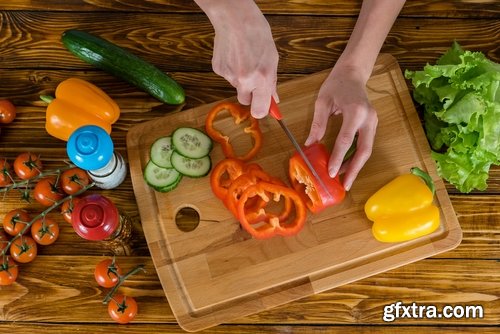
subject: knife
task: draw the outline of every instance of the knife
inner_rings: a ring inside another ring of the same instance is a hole
[[[315,169],[303,151],[301,147],[287,126],[284,122],[282,115],[276,102],[275,101],[274,97],[271,97],[271,103],[269,113],[272,117],[276,119],[295,148],[304,161],[306,165],[311,172],[313,176],[318,182],[321,187],[330,200],[332,196],[328,190],[328,189],[323,181],[320,177]]]

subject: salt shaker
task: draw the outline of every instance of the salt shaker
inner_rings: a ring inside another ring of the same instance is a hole
[[[72,133],[67,143],[67,153],[71,161],[80,168],[86,170],[90,177],[95,183],[97,187],[104,189],[112,189],[118,187],[125,179],[127,172],[127,167],[123,158],[119,152],[114,151],[113,141],[107,132],[103,129],[94,125],[87,125],[79,128]]]
[[[83,238],[88,240],[105,242],[107,247],[111,249],[115,255],[131,255],[131,249],[130,242],[132,231],[132,221],[128,216],[121,214],[113,202],[106,197],[99,194],[92,194],[84,197],[76,203],[71,216],[73,228],[78,235]]]

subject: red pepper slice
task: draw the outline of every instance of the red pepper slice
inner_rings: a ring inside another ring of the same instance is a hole
[[[216,105],[207,115],[205,123],[206,133],[215,141],[221,144],[224,155],[228,158],[236,158],[243,161],[247,161],[254,157],[260,149],[262,145],[262,134],[258,124],[258,120],[252,117],[248,108],[244,108],[238,104],[229,102],[223,102]],[[244,121],[249,120],[250,122],[250,126],[244,128],[244,132],[249,134],[253,140],[253,146],[245,155],[237,156],[230,141],[230,139],[227,135],[223,135],[219,130],[215,129],[213,124],[217,115],[224,111],[228,111],[234,119],[234,123],[237,125]]]
[[[305,223],[307,215],[307,210],[301,198],[297,192],[291,188],[277,184],[261,181],[245,189],[240,198],[237,206],[238,214],[238,218],[242,227],[256,239],[266,239],[277,235],[286,236],[292,236],[297,234],[303,227]],[[280,219],[279,215],[266,211],[267,206],[254,215],[251,215],[252,221],[249,220],[246,204],[250,199],[258,196],[266,202],[272,201],[279,201],[281,197],[291,201],[295,210],[295,214],[291,219],[289,215],[286,219]],[[257,224],[255,220],[257,216],[261,218]]]
[[[228,190],[226,198],[223,201],[226,207],[232,212],[235,217],[238,217],[237,208],[237,204],[242,194],[247,188],[256,183],[256,180],[247,174],[242,174],[235,180],[231,184]],[[258,205],[256,199],[258,198],[253,198],[251,203],[247,203],[248,206],[252,208],[251,211],[258,211],[260,206]]]
[[[304,152],[307,157],[322,180],[331,196],[328,195],[313,175],[298,152],[297,152],[289,159],[289,175],[292,187],[296,190],[303,199],[306,205],[311,212],[316,213],[320,212],[328,207],[342,202],[345,196],[345,190],[341,183],[338,175],[334,178],[330,177],[328,171],[328,153],[325,146],[320,143],[315,143],[304,148]]]
[[[224,159],[219,162],[213,169],[210,175],[210,184],[213,192],[219,199],[223,200],[227,197],[228,189],[232,182],[242,175],[244,171],[244,166],[243,162],[237,159]]]
[[[226,198],[223,201],[226,207],[233,213],[235,217],[238,217],[237,206],[239,200],[243,192],[249,187],[261,181],[272,183],[284,186],[286,186],[280,179],[269,175],[262,170],[258,164],[252,164],[245,167],[245,172],[232,182],[228,189]],[[247,218],[251,224],[265,218],[261,211],[268,203],[258,196],[255,196],[247,201],[246,206],[247,214]],[[292,206],[291,200],[285,197],[283,206],[278,218],[282,220],[286,219],[291,212]]]

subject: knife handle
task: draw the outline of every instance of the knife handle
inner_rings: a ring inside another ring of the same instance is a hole
[[[271,97],[271,102],[269,112],[270,115],[277,120],[282,120],[282,115],[276,102],[274,98],[275,97]]]

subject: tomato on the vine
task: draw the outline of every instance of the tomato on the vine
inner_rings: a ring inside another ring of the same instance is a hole
[[[15,118],[16,116],[16,108],[13,103],[9,100],[5,99],[1,99],[0,102],[0,123],[5,124],[11,123]]]
[[[32,236],[36,243],[43,245],[49,245],[55,242],[59,236],[59,226],[57,222],[50,218],[46,217],[45,218],[41,218],[37,220],[32,224],[31,228],[31,232]]]
[[[60,200],[64,197],[64,193],[61,189],[57,179],[53,176],[49,176],[41,179],[38,181],[33,190],[33,196],[37,202],[45,206],[50,206]]]
[[[106,259],[101,261],[97,264],[94,272],[94,276],[97,283],[101,286],[106,288],[110,288],[114,286],[119,282],[119,278],[122,274],[121,268],[115,263],[114,259]]]
[[[10,247],[10,253],[12,257],[16,262],[23,263],[27,263],[32,261],[36,258],[37,254],[37,245],[33,238],[25,235],[19,237],[13,241]]]
[[[3,187],[12,184],[12,169],[10,165],[5,158],[4,158],[0,160],[0,187]]]
[[[3,229],[0,229],[0,252],[2,251],[6,248],[9,241],[9,239]]]
[[[31,179],[41,173],[42,167],[42,163],[38,156],[32,153],[26,152],[19,154],[16,158],[14,162],[14,171],[19,178],[23,180]]]
[[[90,183],[90,180],[87,172],[77,167],[74,167],[63,172],[61,176],[61,186],[63,190],[66,194],[72,195],[79,191]]]
[[[73,197],[70,199],[65,201],[61,206],[61,213],[64,219],[64,220],[70,224],[72,224],[72,213],[76,205],[81,199],[82,198],[77,197]]]
[[[125,324],[133,320],[137,314],[138,308],[136,301],[133,297],[128,297],[121,294],[114,296],[108,304],[108,313],[112,319],[121,324]]]
[[[18,276],[18,267],[17,265],[12,258],[7,256],[7,257],[3,256],[0,260],[0,286],[4,286],[13,284],[16,280]]]
[[[26,210],[22,209],[13,209],[7,213],[4,217],[3,222],[3,227],[6,233],[12,236],[18,235],[26,226],[26,225],[30,223],[31,219],[30,214]],[[29,229],[28,229],[23,233],[26,234]]]

